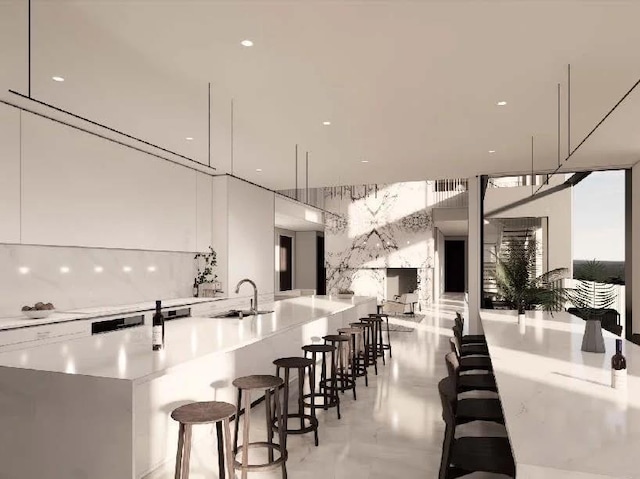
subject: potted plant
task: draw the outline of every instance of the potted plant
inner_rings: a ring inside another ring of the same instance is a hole
[[[536,261],[539,248],[538,242],[529,233],[521,237],[515,237],[508,240],[501,248],[496,257],[496,283],[499,297],[512,309],[517,309],[520,316],[524,314],[526,310],[539,309],[553,313],[562,309],[566,304],[568,290],[562,286],[562,280],[568,273],[568,268],[557,268],[536,276]]]
[[[569,300],[576,307],[567,309],[572,314],[581,318],[586,321],[585,330],[582,346],[582,351],[605,353],[605,348],[602,333],[603,322],[607,321],[607,329],[611,330],[614,327],[620,328],[614,333],[621,334],[621,328],[617,323],[618,312],[609,308],[616,300],[615,285],[606,283],[607,279],[603,264],[594,259],[580,266],[576,271],[577,285],[570,295]]]
[[[352,290],[344,288],[342,288],[338,290],[338,295],[337,295],[339,299],[349,299],[353,297],[355,293]]]
[[[197,273],[194,282],[194,295],[202,297],[214,297],[217,293],[221,291],[221,284],[217,279],[217,275],[213,273],[213,269],[217,264],[217,257],[216,253],[211,246],[208,247],[209,251],[198,253],[194,256],[194,259],[197,263]]]

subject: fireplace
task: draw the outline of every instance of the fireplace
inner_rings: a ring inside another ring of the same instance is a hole
[[[386,271],[386,299],[391,300],[405,293],[412,293],[418,289],[418,268],[388,268]]]

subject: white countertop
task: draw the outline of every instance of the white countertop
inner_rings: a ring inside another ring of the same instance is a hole
[[[264,309],[274,309],[273,313],[239,319],[231,318],[191,317],[165,322],[165,349],[159,352],[151,351],[151,327],[145,326],[87,337],[77,338],[46,345],[15,351],[0,353],[0,366],[140,381],[148,380],[184,363],[205,355],[237,349],[293,327],[343,311],[372,299],[367,297],[356,297],[344,300],[334,299],[325,296],[301,297],[260,305]]]
[[[4,330],[35,326],[51,324],[63,322],[96,318],[107,316],[123,314],[133,314],[143,312],[151,311],[155,309],[155,302],[142,302],[133,304],[104,306],[85,308],[81,308],[63,311],[56,311],[46,318],[40,319],[31,319],[21,314],[10,317],[0,317],[0,331]],[[162,300],[162,309],[218,301],[227,299],[226,297],[214,298],[178,298]]]
[[[615,336],[603,330],[607,352],[603,354],[581,352],[581,345],[585,324],[583,320],[564,312],[559,313],[527,312],[524,332],[519,328],[515,311],[482,310],[480,314],[492,361],[502,403],[519,479],[526,477],[640,478],[640,469],[636,455],[640,449],[640,348],[624,340],[623,351],[628,365],[628,391],[619,391],[611,388],[611,358],[615,351]]]

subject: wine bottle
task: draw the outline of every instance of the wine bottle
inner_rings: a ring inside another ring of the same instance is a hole
[[[153,316],[152,325],[152,349],[155,351],[161,350],[164,346],[164,317],[161,312],[161,301],[157,300],[156,303],[156,310]]]
[[[612,387],[616,389],[621,389],[626,386],[627,378],[627,370],[626,359],[622,353],[622,339],[616,339],[616,351],[615,355],[611,358],[612,372]]]
[[[193,295],[194,297],[198,297],[198,286],[197,281],[198,280],[194,279],[193,290]]]

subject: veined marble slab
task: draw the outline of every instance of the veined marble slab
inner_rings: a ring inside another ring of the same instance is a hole
[[[611,389],[611,357],[615,352],[615,336],[603,330],[607,350],[605,354],[589,353],[580,350],[585,324],[583,320],[564,312],[551,314],[540,312],[527,312],[524,329],[518,326],[515,311],[482,310],[480,314],[491,356],[519,477],[606,478],[640,478],[637,456],[640,446],[640,351],[636,345],[624,340],[623,352],[627,359],[628,375],[628,387],[626,391]]]

